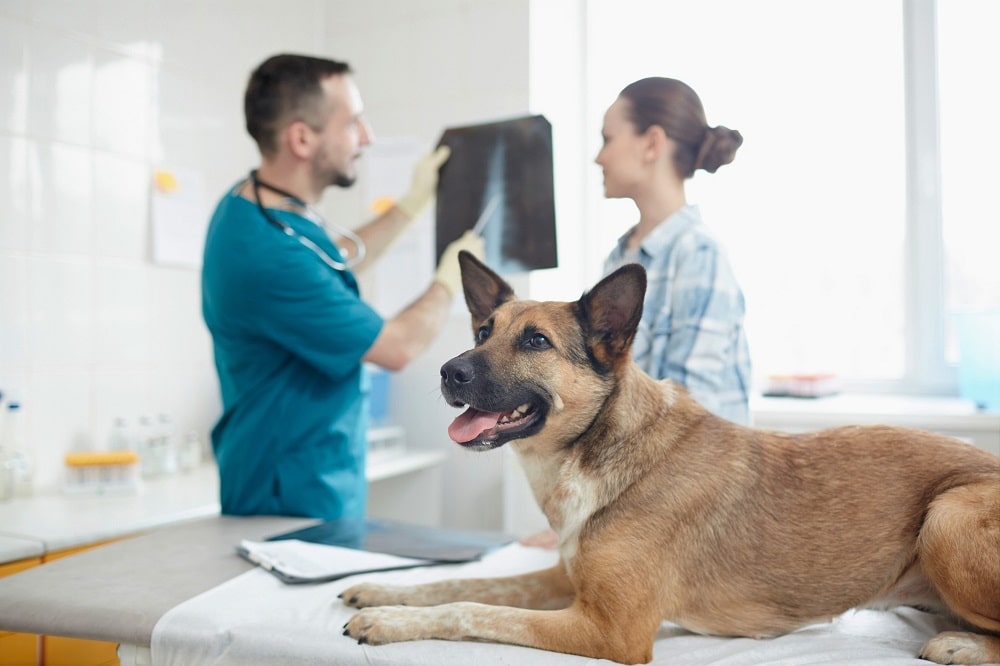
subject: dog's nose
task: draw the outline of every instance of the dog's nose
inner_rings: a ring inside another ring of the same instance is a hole
[[[475,379],[475,372],[473,364],[466,358],[456,357],[444,364],[441,368],[440,372],[442,380],[442,384],[446,386],[455,387],[469,383]]]

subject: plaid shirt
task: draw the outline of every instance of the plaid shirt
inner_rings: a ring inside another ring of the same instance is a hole
[[[631,230],[622,237],[605,262],[605,275],[628,263],[640,263],[647,271],[647,288],[642,317],[633,347],[633,358],[653,379],[669,378],[685,386],[695,399],[712,412],[737,423],[749,424],[750,357],[743,324],[745,310],[744,297],[725,255],[702,221],[697,206],[688,205],[671,216],[644,239],[637,250],[627,251],[626,246]]]

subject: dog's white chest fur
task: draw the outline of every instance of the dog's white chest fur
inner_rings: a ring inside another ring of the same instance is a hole
[[[564,561],[568,566],[576,552],[579,534],[586,522],[601,505],[600,484],[579,470],[578,462],[573,459],[563,460],[561,464],[554,464],[551,460],[518,451],[520,460],[537,502],[559,537],[559,549]]]

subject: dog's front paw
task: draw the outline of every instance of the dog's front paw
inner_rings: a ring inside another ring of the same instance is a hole
[[[421,624],[416,616],[415,609],[411,609],[395,606],[384,606],[364,609],[355,614],[344,626],[343,635],[356,639],[361,644],[381,645],[389,643],[416,639],[421,638],[420,632]]]
[[[941,664],[981,664],[992,663],[990,643],[998,639],[968,632],[958,632],[950,631],[941,633],[928,640],[921,651],[920,657]]]
[[[408,588],[400,586],[393,586],[368,583],[361,583],[345,590],[338,596],[345,605],[356,608],[363,608],[375,606],[402,605],[407,605],[406,592]]]

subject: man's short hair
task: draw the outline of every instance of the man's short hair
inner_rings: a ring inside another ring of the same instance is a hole
[[[262,155],[274,154],[278,148],[277,137],[281,129],[291,122],[302,121],[317,131],[321,130],[325,119],[322,81],[331,76],[352,73],[348,63],[322,58],[292,54],[280,54],[268,58],[253,71],[246,88],[244,102],[246,129],[257,144]]]

